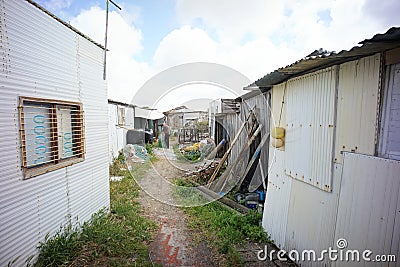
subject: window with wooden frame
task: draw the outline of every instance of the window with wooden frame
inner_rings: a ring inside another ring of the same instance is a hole
[[[29,178],[77,163],[83,161],[84,157],[84,128],[82,104],[73,102],[25,97],[20,97],[19,102],[20,131],[22,162],[22,167],[25,178]]]

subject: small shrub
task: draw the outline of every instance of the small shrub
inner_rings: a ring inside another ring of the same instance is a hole
[[[147,152],[150,156],[154,156],[153,145],[149,143],[146,143],[145,147],[147,151]]]
[[[197,150],[191,150],[193,151],[188,151],[183,154],[186,159],[190,161],[194,161],[198,160],[201,156],[201,152]]]

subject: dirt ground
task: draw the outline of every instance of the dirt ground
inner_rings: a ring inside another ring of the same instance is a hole
[[[159,224],[159,229],[154,240],[150,245],[150,257],[152,261],[167,267],[178,266],[218,266],[218,257],[212,253],[212,251],[205,242],[195,244],[191,231],[187,228],[185,215],[180,208],[169,204],[174,201],[171,190],[165,180],[161,181],[160,176],[168,180],[179,177],[183,175],[183,171],[173,166],[164,155],[159,155],[159,160],[153,164],[153,168],[148,171],[144,179],[149,181],[152,184],[156,183],[154,190],[147,187],[147,181],[141,181],[142,186],[146,190],[142,190],[138,200],[144,208],[145,212],[145,216]],[[144,191],[154,195],[157,199],[154,198]],[[156,200],[161,199],[162,201]]]
[[[175,156],[172,150],[156,149],[155,152],[159,160],[154,163],[152,167],[139,182],[140,185],[143,189],[138,200],[144,208],[144,215],[158,224],[159,228],[154,240],[151,242],[149,256],[153,263],[168,267],[177,266],[226,266],[224,258],[216,253],[207,245],[206,241],[194,242],[194,232],[187,227],[187,219],[183,211],[178,207],[171,205],[175,203],[171,188],[170,180],[175,178],[182,177],[185,171],[195,169],[193,164],[177,161]],[[245,266],[295,266],[285,262],[281,262],[277,260],[271,261],[259,261],[257,258],[257,251],[264,249],[265,244],[259,244],[246,242],[238,247],[238,251],[243,260]]]

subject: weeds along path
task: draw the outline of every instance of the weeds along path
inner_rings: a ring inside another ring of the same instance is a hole
[[[204,241],[195,242],[190,230],[187,227],[184,212],[178,207],[164,203],[165,202],[173,203],[174,199],[172,189],[169,180],[181,177],[185,173],[174,164],[180,164],[179,168],[186,169],[192,167],[188,164],[180,163],[175,160],[173,152],[169,150],[158,153],[162,150],[156,152],[158,160],[154,162],[152,168],[150,168],[139,182],[143,189],[140,194],[138,201],[144,208],[144,216],[154,221],[159,225],[159,229],[154,239],[149,248],[149,255],[154,264],[159,264],[163,266],[218,266],[219,259],[215,258],[211,250]],[[161,199],[162,202],[156,199]]]

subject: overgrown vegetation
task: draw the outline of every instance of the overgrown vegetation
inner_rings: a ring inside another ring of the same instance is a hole
[[[176,156],[178,161],[185,161],[186,159],[183,154],[179,149],[178,145],[176,143],[174,146],[173,144],[173,149],[174,153]]]
[[[241,266],[242,262],[235,245],[240,244],[247,240],[258,242],[270,242],[269,238],[260,225],[262,214],[254,210],[245,215],[240,214],[233,210],[226,208],[217,202],[213,202],[208,204],[195,207],[187,207],[183,208],[184,212],[189,216],[188,223],[188,227],[196,231],[198,240],[203,240],[205,237],[209,243],[220,253],[225,255],[229,265],[236,266]],[[186,179],[175,179],[174,183],[181,186],[176,189],[175,196],[183,201],[187,204],[199,202],[202,197],[196,190],[193,183]]]
[[[153,232],[156,228],[156,224],[148,220],[141,216],[140,207],[135,200],[139,193],[139,188],[131,174],[136,177],[142,176],[150,165],[144,164],[138,164],[138,168],[134,168],[131,173],[125,168],[123,155],[116,158],[110,168],[110,175],[125,176],[120,182],[110,182],[110,212],[102,211],[94,215],[91,220],[82,225],[76,224],[76,226],[69,225],[59,230],[54,237],[46,237],[46,241],[40,244],[40,253],[35,266],[100,266],[154,266],[148,256],[148,249],[146,245],[150,240]]]
[[[126,169],[125,158],[123,154],[123,151],[121,150],[118,155],[113,161],[111,165],[110,163],[109,170],[109,175],[112,176],[124,176],[126,172]]]
[[[200,159],[201,157],[201,152],[198,150],[187,150],[189,151],[180,150],[178,145],[177,144],[173,146],[173,150],[176,156],[177,156],[177,160],[181,160],[180,161],[184,160],[188,160],[194,162]]]
[[[154,156],[153,145],[154,144],[146,143],[145,147],[147,151],[147,152],[150,156]]]
[[[197,150],[194,150],[190,151],[185,151],[183,154],[183,155],[187,160],[192,161],[197,161],[201,156],[201,152]]]
[[[241,259],[238,253],[235,245],[243,243],[245,240],[249,240],[259,242],[267,242],[269,241],[268,237],[259,224],[262,215],[256,211],[252,211],[246,215],[242,215],[232,210],[226,208],[215,202],[213,202],[203,206],[184,208],[185,213],[190,217],[188,226],[192,229],[199,230],[199,238],[203,236],[221,253],[226,255],[229,265],[237,266],[241,265]]]

